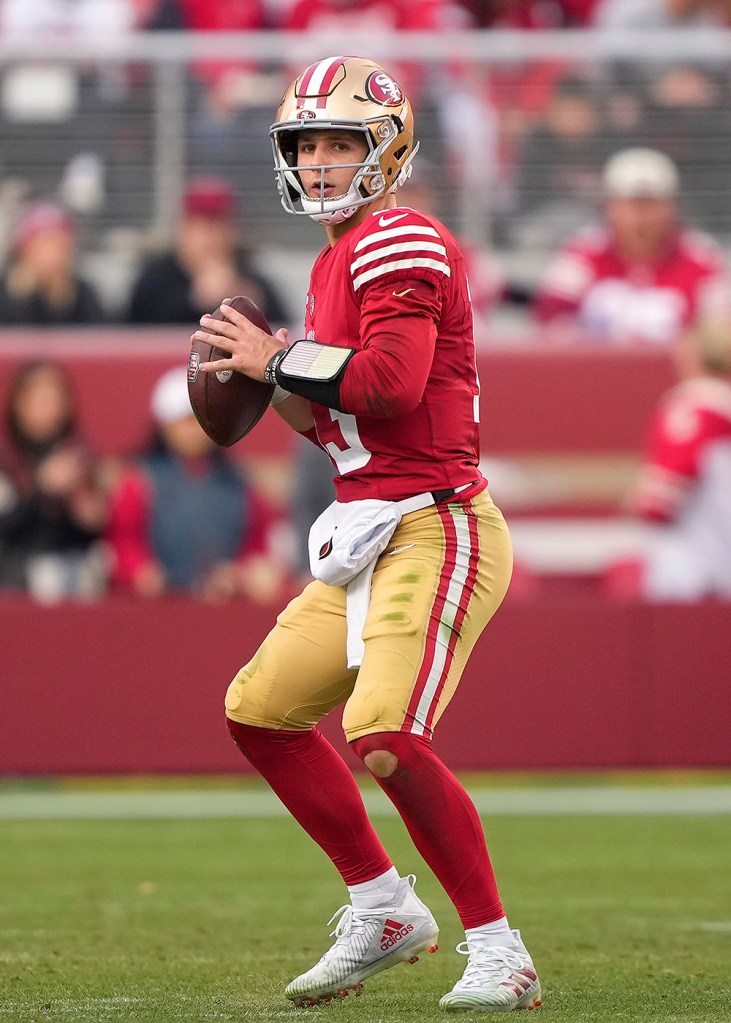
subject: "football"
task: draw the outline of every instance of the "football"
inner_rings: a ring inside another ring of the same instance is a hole
[[[253,379],[233,370],[226,370],[215,373],[201,372],[199,367],[203,363],[231,357],[228,353],[204,341],[194,340],[191,347],[188,366],[188,389],[191,407],[203,430],[217,445],[229,447],[251,431],[267,409],[274,390],[274,385]],[[229,304],[256,326],[270,334],[272,331],[263,313],[252,300],[244,296],[236,296]],[[223,319],[220,307],[211,314],[214,319]]]

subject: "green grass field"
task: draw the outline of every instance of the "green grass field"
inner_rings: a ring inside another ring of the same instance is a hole
[[[233,819],[9,820],[0,821],[0,1021],[266,1021],[275,1019],[415,1023],[464,1018],[439,1012],[436,1002],[460,974],[464,961],[452,949],[461,936],[454,912],[394,817],[378,817],[377,827],[402,871],[418,873],[420,891],[442,925],[439,953],[411,966],[403,965],[367,982],[362,996],[315,1009],[296,1009],[281,996],[285,983],[319,957],[328,943],[326,921],[345,898],[338,878],[317,848],[284,816]],[[494,816],[485,824],[512,924],[521,928],[544,981],[544,1007],[530,1019],[567,1022],[616,1020],[649,1023],[702,1023],[731,1020],[731,815]]]

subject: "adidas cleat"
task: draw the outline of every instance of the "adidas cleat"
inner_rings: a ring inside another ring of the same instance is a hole
[[[469,957],[464,973],[451,992],[443,996],[438,1004],[440,1008],[449,1011],[507,1012],[520,1009],[532,1009],[541,1006],[541,989],[539,980],[530,956],[520,938],[520,932],[514,930],[515,945],[497,947],[477,946],[466,941],[457,946],[457,951]]]
[[[400,881],[391,907],[357,911],[350,905],[341,907],[328,923],[337,922],[331,935],[337,939],[316,965],[292,981],[285,990],[285,995],[299,1006],[322,1004],[332,999],[346,997],[351,990],[357,995],[361,993],[363,981],[401,962],[416,962],[421,951],[437,951],[438,926],[430,911],[413,891],[415,876],[411,875]]]

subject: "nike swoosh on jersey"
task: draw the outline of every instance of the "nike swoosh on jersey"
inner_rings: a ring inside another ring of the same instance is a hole
[[[402,297],[411,292],[415,290],[414,288],[408,288],[401,292],[392,291],[392,295],[396,297]]]
[[[388,219],[383,216],[380,217],[379,222],[379,226],[385,227],[407,216],[408,216],[407,212],[388,218]]]
[[[391,556],[398,554],[415,547],[417,545],[414,543],[398,548],[388,552],[388,555]]]

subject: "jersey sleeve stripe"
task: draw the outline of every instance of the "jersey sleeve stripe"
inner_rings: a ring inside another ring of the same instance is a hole
[[[433,228],[425,226],[401,226],[372,233],[361,239],[354,247],[354,252],[357,252],[371,245],[379,243],[389,239],[406,235],[419,236],[425,236],[437,238],[441,240],[439,233]]]
[[[391,271],[421,267],[432,269],[450,278],[451,270],[447,263],[427,258],[414,257],[410,259],[404,259],[387,262],[363,272],[353,279],[353,284],[355,291],[363,284]]]
[[[401,242],[370,251],[359,257],[350,265],[351,273],[367,263],[398,253],[430,252],[439,254],[444,256],[446,261],[447,253],[444,245],[433,242],[420,241],[418,242]]]

